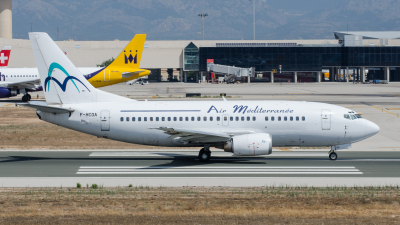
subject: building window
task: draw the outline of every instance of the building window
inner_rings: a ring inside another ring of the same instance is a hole
[[[191,42],[188,46],[185,47],[184,52],[184,70],[189,71],[199,71],[199,51],[198,47]]]

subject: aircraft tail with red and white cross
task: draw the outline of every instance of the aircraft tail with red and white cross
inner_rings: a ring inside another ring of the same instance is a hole
[[[0,52],[0,67],[7,67],[8,65],[9,60],[11,51],[11,46],[5,46]]]

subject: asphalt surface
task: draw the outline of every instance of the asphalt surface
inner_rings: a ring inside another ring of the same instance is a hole
[[[196,151],[140,151],[0,151],[0,182],[3,187],[54,186],[74,186],[78,182],[93,182],[93,179],[109,186],[117,186],[124,182],[133,183],[137,185],[180,186],[185,183],[189,186],[220,186],[222,182],[228,183],[235,179],[235,183],[228,186],[245,186],[272,185],[278,182],[283,185],[307,185],[318,186],[341,185],[351,186],[358,185],[395,185],[400,184],[400,151],[382,151],[378,152],[364,151],[348,151],[338,152],[339,159],[335,161],[329,160],[327,151],[275,151],[272,155],[263,157],[232,157],[230,153],[214,150],[211,161],[205,163],[198,161]],[[114,183],[109,184],[109,178],[113,179]]]

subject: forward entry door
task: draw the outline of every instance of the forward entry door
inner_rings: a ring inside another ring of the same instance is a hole
[[[229,126],[229,115],[225,114],[222,116],[222,122],[223,126]]]
[[[105,69],[104,72],[104,80],[105,82],[109,82],[110,80],[110,70],[109,69]]]
[[[331,117],[330,110],[322,110],[321,115],[322,130],[330,130],[331,126]]]
[[[101,111],[101,131],[109,131],[110,129],[110,112],[108,111]]]

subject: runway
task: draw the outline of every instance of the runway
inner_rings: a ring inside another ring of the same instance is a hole
[[[0,151],[0,184],[4,187],[42,187],[75,186],[77,182],[84,184],[97,183],[106,186],[126,186],[130,184],[138,186],[239,186],[245,187],[281,185],[296,186],[335,186],[396,185],[400,184],[400,152],[396,151],[346,151],[338,152],[339,158],[335,161],[329,161],[327,151],[274,151],[272,155],[263,157],[232,157],[231,153],[216,151],[212,152],[212,159],[206,163],[200,162],[197,158],[197,151],[189,150],[184,151],[170,150],[150,150],[122,151],[118,150],[92,151],[66,151],[62,150],[46,151]]]

